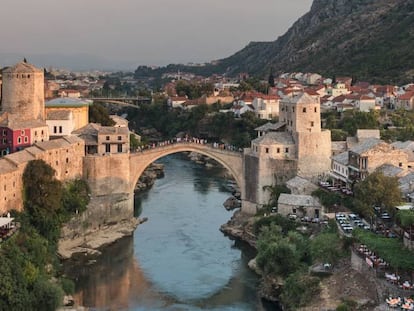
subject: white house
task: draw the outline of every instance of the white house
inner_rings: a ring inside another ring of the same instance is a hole
[[[280,100],[279,96],[275,95],[261,95],[254,98],[252,103],[256,116],[261,119],[265,119],[270,120],[274,118],[279,116],[279,100]]]
[[[49,129],[49,133],[50,137],[58,137],[71,135],[75,128],[75,123],[72,111],[68,110],[55,110],[53,111],[48,111],[46,118],[46,123]]]

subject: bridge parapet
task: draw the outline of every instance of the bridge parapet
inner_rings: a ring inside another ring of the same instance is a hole
[[[131,190],[135,187],[139,177],[148,165],[160,158],[170,154],[189,151],[190,152],[195,152],[209,157],[215,160],[229,170],[232,175],[241,189],[243,189],[243,156],[241,152],[218,148],[213,148],[213,144],[205,144],[190,142],[177,142],[170,144],[166,144],[162,146],[153,147],[136,152],[130,154],[131,171],[130,176],[131,177],[130,182]]]

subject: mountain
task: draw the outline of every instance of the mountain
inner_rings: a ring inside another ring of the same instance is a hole
[[[351,76],[358,80],[364,80],[386,84],[391,83],[414,82],[414,0],[314,0],[309,12],[296,21],[287,32],[276,40],[271,42],[251,42],[243,49],[231,56],[202,67],[192,67],[180,65],[171,65],[158,69],[152,73],[158,74],[168,71],[187,71],[203,75],[226,72],[230,75],[245,72],[265,78],[270,72],[277,73],[298,71],[303,72],[317,72],[329,77],[344,75]],[[135,75],[140,76],[142,72],[138,69]]]
[[[359,80],[367,80],[385,83],[395,82],[412,82],[414,75],[414,0],[314,0],[309,12],[296,21],[288,31],[273,42],[251,42],[244,48],[230,57],[218,61],[218,67],[232,74],[242,72],[264,76],[269,74],[271,68],[275,72],[290,72],[294,71],[309,72],[318,72],[330,76],[346,75],[355,77]]]

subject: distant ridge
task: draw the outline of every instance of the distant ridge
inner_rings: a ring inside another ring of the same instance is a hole
[[[386,84],[390,83],[413,82],[414,72],[414,0],[314,0],[310,11],[296,21],[287,32],[276,40],[271,42],[251,42],[246,47],[229,57],[216,61],[212,64],[201,67],[193,67],[181,65],[171,65],[157,69],[152,73],[158,73],[177,70],[188,71],[203,75],[209,75],[213,73],[226,73],[233,75],[243,72],[264,77],[268,75],[271,70],[276,73],[300,71],[301,72],[317,72],[327,76],[342,75],[351,76],[358,80],[364,80]],[[135,76],[140,76],[142,70],[138,68]]]
[[[412,81],[414,73],[414,0],[314,0],[310,11],[293,24],[291,28],[283,35],[273,42],[252,42],[240,51],[229,57],[219,61],[219,66],[226,69],[229,73],[246,72],[257,74],[266,74],[271,68],[276,72],[292,71],[317,72],[324,74],[354,76],[358,78],[387,83],[388,82]]]

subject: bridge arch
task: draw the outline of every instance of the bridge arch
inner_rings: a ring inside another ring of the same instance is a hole
[[[130,191],[132,192],[144,170],[152,163],[158,159],[171,154],[183,152],[195,152],[206,156],[215,160],[226,168],[235,179],[240,191],[244,190],[243,168],[242,153],[214,148],[209,145],[198,144],[194,143],[176,143],[173,144],[146,150],[142,152],[132,153],[130,155]]]

